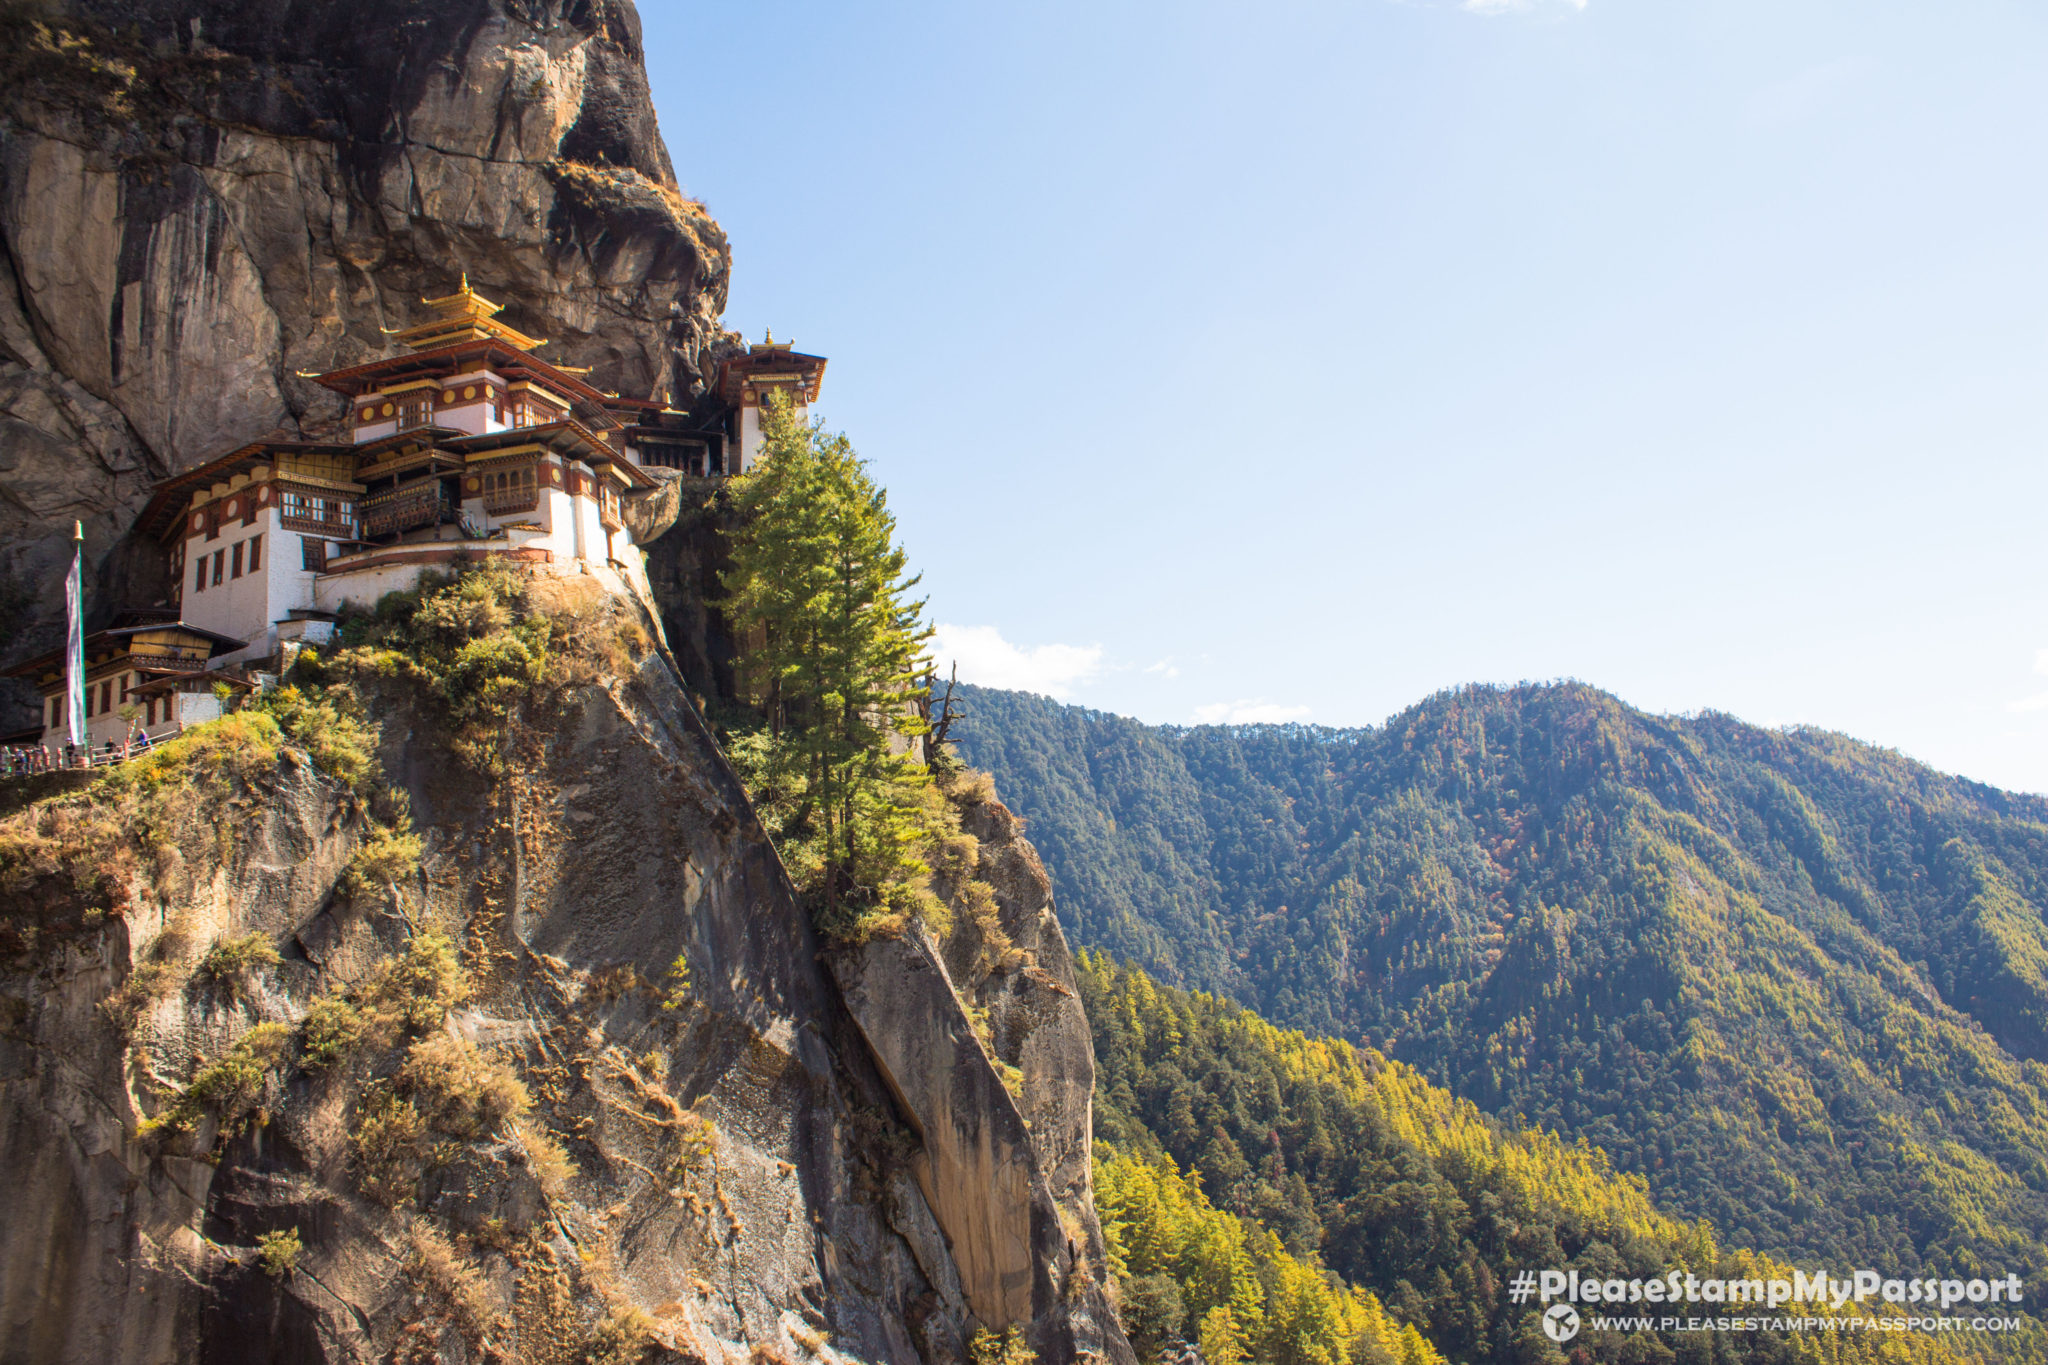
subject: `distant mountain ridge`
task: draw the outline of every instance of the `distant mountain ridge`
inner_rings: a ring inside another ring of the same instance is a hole
[[[2048,802],[1943,776],[1896,754],[1821,731],[1766,731],[1723,716],[1652,717],[1582,684],[1439,693],[1377,728],[1156,727],[1023,694],[967,689],[962,755],[993,772],[1044,852],[1070,934],[1179,984],[1224,993],[1283,1025],[1370,1041],[1482,1107],[1595,1141],[1675,1212],[1710,1217],[1729,1239],[1777,1254],[1909,1267],[1984,1265],[2039,1276],[2048,1251]]]

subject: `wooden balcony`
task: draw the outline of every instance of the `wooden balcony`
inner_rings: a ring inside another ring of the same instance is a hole
[[[427,479],[364,498],[361,503],[362,536],[370,538],[399,534],[409,530],[431,527],[456,518],[457,510],[440,479]]]
[[[339,539],[352,539],[357,533],[354,504],[330,504],[323,515],[281,513],[280,524],[284,529],[302,533]]]
[[[503,491],[487,491],[480,497],[485,514],[496,517],[537,511],[538,505],[537,491],[530,485],[523,488]]]

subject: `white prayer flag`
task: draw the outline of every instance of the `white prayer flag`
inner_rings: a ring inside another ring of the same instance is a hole
[[[66,590],[68,629],[66,664],[66,709],[69,744],[82,747],[87,742],[85,710],[86,687],[84,645],[84,614],[82,564],[83,551],[82,522],[74,522],[74,560],[67,579]]]

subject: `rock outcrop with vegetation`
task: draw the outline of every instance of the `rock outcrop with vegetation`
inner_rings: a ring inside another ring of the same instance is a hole
[[[0,1161],[15,1174],[0,1251],[0,1358],[44,1361],[962,1360],[978,1330],[1014,1328],[1041,1360],[1130,1359],[1105,1295],[1106,1262],[1087,1176],[1092,1051],[1041,869],[985,786],[956,783],[966,825],[946,892],[961,908],[949,933],[835,945],[820,939],[746,798],[633,604],[568,581],[481,570],[347,624],[339,651],[299,665],[287,686],[111,775],[16,791],[0,829]],[[864,989],[886,981],[890,1013],[877,1016]],[[942,1059],[912,1076],[902,1058]]]

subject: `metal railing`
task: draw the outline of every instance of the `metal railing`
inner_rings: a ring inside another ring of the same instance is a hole
[[[0,750],[0,778],[28,776],[43,773],[86,770],[120,763],[147,752],[163,741],[151,741],[145,732],[140,732],[126,742],[109,741],[75,748],[71,746],[13,746]]]

